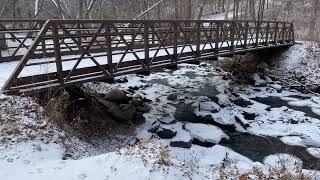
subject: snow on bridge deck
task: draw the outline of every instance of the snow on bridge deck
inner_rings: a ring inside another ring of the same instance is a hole
[[[23,89],[30,91],[37,89],[44,89],[109,78],[121,75],[143,71],[149,71],[156,68],[167,67],[181,63],[215,58],[220,56],[259,50],[274,47],[289,46],[294,43],[293,28],[292,23],[278,22],[222,21],[208,21],[204,20],[198,21],[181,20],[173,21],[112,21],[94,20],[90,21],[82,20],[77,21],[59,20],[49,20],[41,27],[31,46],[21,42],[14,51],[13,55],[24,55],[19,63],[15,62],[3,63],[0,68],[5,70],[0,76],[0,87],[6,91],[19,91]],[[25,49],[29,49],[26,53],[22,53]]]

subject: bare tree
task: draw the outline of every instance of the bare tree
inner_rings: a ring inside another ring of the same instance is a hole
[[[316,22],[318,18],[319,15],[318,15],[320,7],[319,9],[319,0],[313,0],[313,7],[314,9],[311,22],[310,25],[309,34],[310,38],[317,38],[318,40],[318,37],[316,37]]]

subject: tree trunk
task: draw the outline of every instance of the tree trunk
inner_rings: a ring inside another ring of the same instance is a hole
[[[256,20],[255,11],[255,0],[250,0],[249,7],[249,11],[251,12],[249,12],[251,20]]]
[[[79,8],[78,6],[79,10],[79,14],[78,18],[81,19],[83,19],[83,15],[84,15],[83,9],[84,5],[83,0],[79,0]]]
[[[186,4],[187,2],[186,8],[187,6],[186,13],[186,17],[185,18],[189,20],[193,19],[192,18],[192,0],[185,0],[187,1]]]
[[[203,16],[204,7],[207,1],[208,0],[203,0],[203,2],[201,6],[199,11],[198,18],[196,19],[201,20],[202,14]]]
[[[228,20],[229,10],[229,0],[225,0],[225,20]]]
[[[310,24],[309,35],[311,40],[316,40],[320,37],[316,37],[316,24],[318,16],[319,8],[320,10],[319,5],[319,0],[314,0],[313,3],[314,13],[313,11],[312,19]]]

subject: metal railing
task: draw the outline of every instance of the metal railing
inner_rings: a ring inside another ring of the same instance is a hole
[[[40,21],[34,23],[41,24],[41,30],[38,25],[36,30],[30,30],[23,39],[32,39],[32,44],[26,45],[23,40],[16,48],[24,47],[28,50],[21,59],[17,67],[3,88],[4,91],[17,91],[24,92],[39,89],[57,88],[78,83],[111,78],[125,74],[151,70],[157,68],[175,65],[179,63],[209,59],[220,56],[283,46],[291,46],[294,42],[294,31],[293,24],[285,22],[253,21],[181,20],[159,20],[155,21],[147,20],[49,20],[44,23]],[[28,74],[24,70],[39,68],[46,67],[38,73]],[[28,36],[33,31],[38,35]],[[3,31],[7,34],[10,29]],[[18,55],[14,52],[13,56]]]

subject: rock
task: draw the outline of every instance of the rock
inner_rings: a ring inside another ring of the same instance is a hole
[[[281,93],[282,91],[282,86],[278,84],[271,84],[270,87],[276,90],[277,90],[278,93]]]
[[[292,119],[290,119],[290,123],[293,124],[299,124],[299,121]]]
[[[172,101],[177,100],[177,95],[173,94],[169,94],[167,97],[167,99]]]
[[[296,79],[301,81],[305,79],[305,77],[304,73],[300,70],[295,70],[294,73],[294,75]]]
[[[198,145],[203,147],[207,147],[207,148],[215,146],[217,144],[210,142],[204,142],[196,138],[195,137],[192,141],[192,144]]]
[[[137,93],[135,93],[132,97],[137,99],[141,99],[142,101],[143,97],[141,94]]]
[[[132,100],[132,104],[136,106],[142,106],[143,104],[143,103],[142,99],[137,98],[133,98]]]
[[[265,79],[268,83],[272,83],[273,81],[270,77],[266,76],[264,77]]]
[[[269,83],[265,80],[261,79],[260,75],[257,73],[256,73],[251,76],[251,80],[253,81],[254,86],[259,87],[264,87]]]
[[[263,72],[264,72],[264,70],[269,68],[269,66],[266,62],[262,62],[258,64],[257,67],[258,71]]]
[[[176,147],[188,149],[191,148],[192,144],[192,142],[177,141],[174,141],[170,142],[170,144],[171,147]]]
[[[251,105],[253,105],[253,103],[240,97],[238,97],[236,98],[230,101],[233,101],[231,102],[238,106],[243,107],[247,107]]]
[[[199,103],[199,104],[198,108],[199,112],[207,112],[216,113],[220,111],[221,109],[219,105],[214,102],[210,101],[211,102],[205,102]]]
[[[243,112],[242,115],[243,115],[245,119],[249,120],[253,120],[258,116],[254,113]]]
[[[136,91],[140,89],[142,87],[134,86],[129,86],[129,88],[128,86],[129,90]]]
[[[151,133],[156,133],[160,127],[160,123],[156,122],[155,121],[152,125],[152,127],[147,131]]]
[[[225,94],[220,94],[215,97],[218,99],[216,103],[221,107],[223,108],[224,107],[228,106],[230,103],[229,97]],[[214,100],[216,100],[215,98]]]
[[[263,72],[263,74],[267,74],[265,75],[271,74],[271,72],[269,68],[265,68]]]
[[[123,115],[127,117],[125,118],[124,119],[132,120],[136,114],[136,107],[132,104],[121,104],[120,107],[120,109]]]
[[[151,108],[151,107],[145,104],[144,105],[138,106],[136,107],[137,111],[142,113],[146,113],[150,112]]]
[[[189,123],[185,125],[185,129],[188,131],[193,139],[196,139],[204,143],[208,142],[209,143],[218,144],[221,140],[222,139],[229,139],[229,137],[219,128],[215,126],[211,125],[202,124],[198,123]]]
[[[175,147],[186,148],[190,148],[192,145],[192,136],[191,138],[190,133],[183,129],[180,129],[183,127],[181,126],[180,125],[178,129],[177,127],[177,134],[172,140],[171,139],[170,146]]]
[[[121,90],[117,89],[114,89],[112,90],[106,94],[105,93],[104,99],[110,101],[120,103],[127,103],[129,100],[129,98],[127,97],[125,92]]]
[[[170,129],[164,128],[159,128],[156,133],[161,139],[171,139],[176,136],[177,132]]]
[[[123,122],[128,122],[133,120],[136,114],[136,107],[132,104],[123,104],[117,105],[119,104],[109,101],[103,100],[99,100],[100,103],[106,108],[108,113],[110,113],[112,117],[114,117],[116,121]]]
[[[163,124],[169,125],[177,123],[177,120],[173,119],[175,118],[168,117],[167,118],[159,119],[158,121]]]
[[[143,98],[142,101],[147,103],[152,102],[152,100],[145,98]]]
[[[135,117],[132,122],[133,122],[133,124],[137,125],[141,125],[145,123],[146,122],[146,118],[144,117],[142,113],[137,113]]]
[[[128,82],[128,80],[126,76],[125,76],[123,77],[122,77],[115,79],[115,82],[118,83],[124,83]]]

